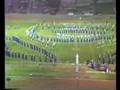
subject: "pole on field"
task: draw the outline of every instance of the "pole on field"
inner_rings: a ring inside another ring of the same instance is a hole
[[[79,75],[80,71],[79,60],[79,56],[77,52],[76,57],[76,66],[75,70],[76,74],[76,88],[80,89],[79,88]]]
[[[75,55],[76,59],[76,66],[75,71],[77,75],[76,78],[79,78],[79,72],[80,68],[79,63],[79,53],[78,55],[79,51],[77,50],[78,48],[77,36],[76,38],[77,34],[76,32],[74,38],[75,38],[76,50],[76,57]]]
[[[79,62],[79,56],[77,52],[76,57],[76,66],[75,70],[76,74],[76,78],[79,78],[80,67]]]
[[[80,55],[76,54],[76,70],[74,71],[79,72],[79,56]]]

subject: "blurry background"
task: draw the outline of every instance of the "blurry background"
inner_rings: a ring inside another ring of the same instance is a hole
[[[76,14],[74,15],[81,14],[115,14],[116,12],[116,4],[115,6],[116,1],[114,0],[5,0],[5,12],[8,13],[33,13],[50,14],[69,14],[71,15]]]

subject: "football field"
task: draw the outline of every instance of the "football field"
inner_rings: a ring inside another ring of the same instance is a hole
[[[5,50],[5,69],[6,69],[5,73],[6,79],[10,78],[10,80],[6,80],[6,87],[13,88],[21,88],[21,90],[30,90],[31,87],[35,88],[36,83],[39,87],[34,90],[80,90],[79,87],[83,88],[82,90],[115,90],[115,78],[116,80],[115,73],[116,51],[116,37],[115,20],[115,16],[93,16],[87,17],[83,16],[81,20],[77,17],[67,17],[65,18],[61,16],[50,16],[28,15],[20,15],[14,14],[16,15],[6,15],[5,32],[5,45],[6,43]],[[109,64],[110,69],[111,67],[111,72],[106,74],[104,71],[100,71],[91,68],[87,65],[92,61],[98,63],[101,65],[105,63]],[[80,55],[79,56],[79,60],[80,68],[79,75],[76,75],[75,69],[76,65],[76,54]],[[90,88],[85,86],[85,82],[87,86],[91,86]],[[73,87],[69,86],[73,83]],[[96,87],[95,87],[93,83],[96,83]],[[77,76],[80,79],[76,79]],[[67,83],[65,87],[65,82]],[[102,84],[104,86],[102,89]],[[47,87],[49,88],[44,88]]]

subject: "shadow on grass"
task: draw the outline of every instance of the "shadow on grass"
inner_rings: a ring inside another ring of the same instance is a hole
[[[7,90],[20,90],[17,88],[6,88],[8,89],[4,89]]]

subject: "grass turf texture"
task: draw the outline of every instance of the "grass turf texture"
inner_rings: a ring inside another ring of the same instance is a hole
[[[19,60],[19,61],[8,59],[10,60],[6,62],[6,77],[10,77],[13,80],[19,79],[34,78],[44,79],[47,78],[45,79],[54,78],[75,78],[76,76],[75,69],[75,65],[69,64],[58,64],[54,65],[50,64],[43,64],[34,62],[34,63],[29,61],[25,61]],[[107,74],[95,71],[91,69],[87,68],[87,66],[83,66],[85,65],[81,66],[80,77],[82,77],[88,79],[99,79],[114,80],[115,78],[115,74],[113,73],[109,73]],[[84,71],[91,71],[91,73],[87,73]],[[86,76],[82,75],[82,73],[88,75]],[[82,69],[87,69],[83,71]],[[31,74],[33,75],[30,75]]]
[[[91,60],[92,59],[97,60],[99,55],[107,52],[108,53],[112,53],[116,51],[115,48],[116,50],[115,44],[111,42],[108,42],[104,44],[103,43],[104,47],[99,47],[98,49],[98,44],[89,44],[85,45],[85,44],[80,45],[79,44],[77,48],[75,44],[68,45],[66,44],[58,44],[53,48],[50,47],[52,46],[45,47],[45,44],[42,45],[41,43],[35,40],[31,40],[29,36],[26,35],[26,31],[30,26],[36,24],[34,23],[30,23],[22,21],[18,21],[14,22],[10,22],[5,25],[9,25],[10,28],[5,32],[7,32],[7,36],[16,36],[21,37],[19,38],[25,41],[33,44],[46,49],[51,52],[55,53],[58,57],[59,61],[65,63],[63,62],[74,63],[75,61],[75,54],[78,52],[80,56],[80,62],[83,62],[87,60]],[[27,52],[32,53],[32,51],[28,50],[24,48],[25,49],[22,49],[23,47],[17,47],[17,46],[12,44],[12,45],[9,46],[14,49],[13,50],[13,51],[17,51],[16,50],[20,52]],[[41,33],[44,34],[45,36],[49,36],[49,32],[44,32],[46,33]],[[22,48],[20,49],[18,48]],[[38,55],[39,57],[39,54]]]
[[[102,55],[108,53],[112,53],[116,51],[115,43],[109,42],[102,45],[104,47],[99,47],[98,49],[98,44],[87,44],[78,45],[78,47],[77,48],[75,44],[66,45],[68,44],[58,44],[53,48],[52,48],[49,46],[45,47],[45,44],[42,44],[42,43],[35,40],[31,40],[29,36],[26,35],[26,31],[29,27],[38,23],[40,23],[40,20],[29,21],[21,19],[17,20],[10,20],[6,21],[6,26],[9,26],[8,30],[6,30],[6,35],[10,37],[13,36],[17,36],[21,39],[29,43],[31,43],[39,47],[41,47],[47,49],[47,50],[56,54],[58,58],[59,62],[61,62],[65,64],[61,65],[56,65],[56,66],[49,64],[51,65],[44,64],[41,62],[33,62],[29,60],[28,61],[18,60],[11,58],[6,57],[5,62],[6,60],[6,77],[8,77],[8,76],[12,78],[12,80],[28,78],[30,78],[29,74],[31,74],[32,72],[33,76],[32,77],[36,78],[37,76],[40,78],[46,78],[65,77],[74,77],[75,75],[74,69],[75,69],[73,65],[66,65],[65,63],[75,63],[75,56],[77,52],[79,53],[80,57],[80,63],[82,63],[88,60],[95,59],[93,60],[97,60],[99,55],[101,54]],[[46,58],[40,54],[31,50],[27,48],[24,48],[10,41],[7,41],[9,46],[10,47],[12,51],[19,52],[27,54],[34,55],[41,57],[42,61],[44,62]],[[94,78],[105,79],[115,79],[115,74],[110,74],[106,76],[106,74],[102,73],[95,73],[97,74],[91,73],[90,76]],[[92,22],[90,18],[90,22],[89,20],[81,20],[83,21],[75,20],[65,20],[65,23],[66,22],[73,23],[73,22],[77,23],[81,23],[84,24],[89,22],[100,23],[104,22],[104,20],[103,19],[99,20],[101,19],[92,20]],[[55,35],[48,32],[46,32],[40,33],[45,36],[53,35]],[[61,22],[59,19],[58,23],[62,23],[63,21]],[[109,20],[114,23],[114,20]]]

